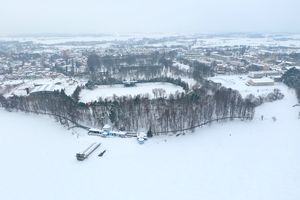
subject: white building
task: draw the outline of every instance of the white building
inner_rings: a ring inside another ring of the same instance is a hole
[[[280,76],[281,74],[281,72],[277,71],[257,71],[253,72],[249,72],[248,77],[253,78],[261,78],[265,76],[271,77],[276,76]]]
[[[254,79],[250,79],[247,83],[248,85],[255,86],[273,86],[274,84],[274,80],[270,78],[264,77],[265,78]]]

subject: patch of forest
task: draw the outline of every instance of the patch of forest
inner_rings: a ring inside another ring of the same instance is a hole
[[[287,72],[286,71],[282,77],[283,82],[288,86],[295,89],[296,91],[297,96],[299,103],[300,101],[300,70],[299,70],[295,68],[291,68]]]
[[[211,76],[213,73],[212,67],[200,62],[196,61],[191,61],[184,59],[179,60],[186,65],[190,66],[191,70],[187,71],[181,70],[173,66],[174,61],[177,53],[173,51],[163,53],[155,51],[149,54],[116,55],[112,56],[105,55],[105,56],[98,55],[94,53],[87,54],[87,64],[90,77],[92,81],[100,81],[106,83],[110,81],[118,82],[118,80],[129,79],[143,80],[147,80],[154,79],[162,77],[167,77],[170,73],[174,77],[193,77],[197,81],[201,80],[204,77]]]
[[[163,97],[154,99],[151,99],[147,96],[142,96],[138,95],[134,97],[122,96],[124,97],[113,97],[113,99],[100,99],[90,104],[86,104],[78,102],[78,95],[81,89],[76,89],[74,93],[71,97],[66,95],[63,91],[33,93],[28,96],[15,96],[8,98],[0,97],[0,104],[8,110],[14,110],[27,112],[44,113],[48,113],[52,115],[61,123],[69,126],[67,119],[80,124],[91,127],[97,127],[101,128],[105,123],[111,123],[117,129],[129,131],[136,131],[140,129],[150,130],[155,134],[161,134],[169,132],[175,132],[199,125],[212,120],[226,118],[240,118],[252,120],[256,104],[251,98],[243,99],[238,91],[223,87],[217,84],[207,81],[199,88],[194,88],[186,93],[180,93],[172,94],[167,98]]]

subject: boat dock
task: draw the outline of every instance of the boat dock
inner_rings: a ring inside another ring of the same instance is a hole
[[[82,152],[81,153],[77,153],[76,156],[77,160],[79,161],[83,161],[89,157],[89,155],[90,155],[102,144],[100,143],[92,143],[89,147]]]

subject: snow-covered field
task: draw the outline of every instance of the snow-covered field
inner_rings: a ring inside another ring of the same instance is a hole
[[[275,83],[275,85],[271,86],[256,86],[246,85],[246,84],[250,78],[245,75],[218,75],[214,77],[210,77],[209,80],[211,80],[217,83],[220,83],[225,87],[231,88],[239,91],[243,97],[245,97],[250,94],[252,94],[256,96],[262,96],[267,94],[271,92],[275,89],[283,90],[285,89],[285,85],[281,83]]]
[[[300,120],[298,114],[300,107],[291,107],[297,103],[294,91],[282,86],[285,98],[279,101],[265,104],[257,108],[255,120],[251,122],[236,121],[216,124],[196,130],[195,133],[177,137],[173,136],[152,138],[143,145],[138,145],[135,139],[102,138],[87,136],[82,132],[78,134],[64,128],[53,120],[47,117],[17,113],[10,113],[0,109],[0,152],[2,152],[0,170],[0,199],[11,200],[21,199],[26,200],[63,200],[67,199],[78,200],[118,199],[131,200],[140,199],[151,200],[156,199],[221,200],[251,200],[255,199],[290,200],[300,200]],[[74,154],[82,150],[95,140],[102,143],[101,147],[84,162],[77,162]],[[96,155],[104,149],[108,150],[101,159]],[[276,116],[276,123],[271,120],[271,116]],[[266,117],[263,121],[259,120],[262,114]]]
[[[117,84],[115,85],[107,85],[99,86],[96,88],[92,90],[86,89],[82,90],[80,94],[80,101],[85,103],[95,101],[99,99],[100,96],[102,99],[112,97],[115,95],[118,96],[125,96],[129,95],[133,96],[140,95],[144,95],[148,93],[150,97],[154,97],[153,90],[154,89],[162,89],[166,91],[166,95],[173,94],[177,92],[175,91],[181,92],[185,91],[181,87],[173,84],[160,82],[155,82],[157,83],[139,83],[134,87],[125,87],[122,85]]]
[[[279,36],[273,35],[266,35],[262,37],[253,38],[245,36],[241,36],[221,37],[201,38],[197,40],[197,42],[193,47],[193,48],[204,47],[212,47],[233,46],[237,46],[241,45],[252,46],[261,46],[282,47],[300,47],[300,35],[296,34],[294,35],[283,35]]]
[[[109,42],[124,41],[141,40],[145,38],[157,39],[161,39],[171,37],[180,37],[173,40],[158,41],[157,43],[146,44],[146,46],[155,47],[173,46],[184,45],[182,46],[189,45],[195,41],[197,42],[191,48],[208,47],[238,46],[240,45],[253,46],[292,47],[300,47],[300,34],[287,34],[275,35],[277,34],[262,35],[258,37],[252,37],[248,35],[231,35],[226,36],[208,35],[197,35],[199,36],[191,35],[169,34],[161,34],[126,34],[122,35],[114,34],[110,35],[78,36],[74,35],[68,36],[22,36],[11,36],[0,36],[0,41],[15,41],[24,42],[31,41],[35,43],[43,44],[48,45],[53,45],[62,44],[70,42],[103,42],[105,43],[98,45],[103,47],[110,46]],[[70,47],[68,44],[66,47]]]
[[[165,34],[159,33],[155,34],[151,33],[150,34],[144,33],[146,34],[120,34],[101,35],[87,36],[89,35],[83,36],[78,35],[62,36],[10,36],[0,36],[0,41],[15,41],[24,42],[31,41],[36,43],[52,45],[56,44],[60,44],[68,42],[98,42],[102,42],[107,41],[105,42],[116,41],[138,40],[145,38],[151,38],[155,39],[155,38],[159,39],[160,38],[172,36],[176,36],[178,34]]]

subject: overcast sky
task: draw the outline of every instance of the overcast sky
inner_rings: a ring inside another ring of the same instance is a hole
[[[300,0],[0,0],[0,34],[56,33],[168,33],[196,33],[245,32],[300,32]]]

